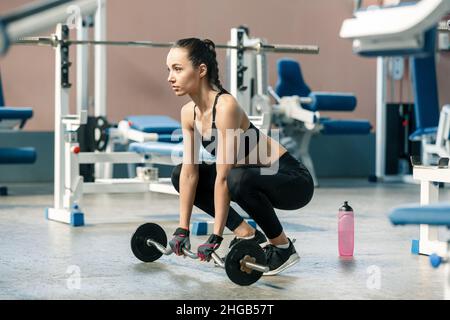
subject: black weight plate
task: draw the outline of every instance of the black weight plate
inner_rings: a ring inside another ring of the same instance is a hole
[[[225,269],[228,276],[231,281],[237,284],[242,286],[246,286],[250,285],[254,283],[260,279],[263,273],[255,270],[252,270],[250,274],[247,273],[241,270],[241,266],[240,261],[247,255],[256,259],[255,263],[263,265],[266,265],[266,259],[265,254],[263,250],[255,241],[251,240],[245,240],[239,242],[232,247],[226,257],[225,264]]]
[[[95,119],[94,138],[95,142],[96,150],[101,151],[105,151],[108,143],[108,129],[111,125],[107,121],[106,117],[100,116]]]
[[[140,226],[133,235],[131,241],[131,247],[132,251],[136,257],[140,260],[144,262],[152,262],[158,260],[163,254],[155,247],[147,244],[147,240],[150,239],[155,241],[166,247],[167,243],[167,238],[165,232],[159,225],[152,223],[147,223]]]

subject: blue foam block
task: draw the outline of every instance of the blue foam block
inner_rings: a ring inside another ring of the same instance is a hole
[[[191,234],[199,236],[204,235],[208,235],[213,233],[214,223],[213,221],[196,221],[198,222],[193,222],[191,226]],[[246,222],[254,228],[256,228],[256,223],[255,221],[250,219],[246,219]]]
[[[80,226],[84,226],[84,214],[81,212],[77,211],[73,211],[71,214],[71,220],[70,222],[71,226],[77,227]]]
[[[412,254],[419,254],[419,240],[412,240],[411,251]]]

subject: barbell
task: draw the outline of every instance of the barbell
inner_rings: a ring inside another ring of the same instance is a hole
[[[270,271],[266,263],[266,258],[263,249],[255,241],[249,240],[243,240],[232,246],[224,261],[213,251],[212,258],[216,265],[225,269],[226,273],[231,281],[242,286],[247,286],[252,284],[259,280],[264,272]],[[147,223],[140,226],[133,235],[131,241],[131,248],[136,258],[144,262],[153,262],[159,259],[163,255],[171,255],[173,252],[171,248],[167,247],[167,237],[164,230],[158,225],[154,223]],[[183,247],[184,256],[194,259],[198,259],[197,254]]]
[[[89,40],[61,40],[55,35],[48,37],[27,37],[18,39],[14,44],[17,45],[35,45],[56,47],[59,45],[90,45],[121,46],[132,47],[155,48],[169,48],[173,46],[173,42],[134,41],[115,41],[107,40],[103,41]],[[319,47],[314,45],[297,45],[275,44],[265,44],[261,42],[251,46],[236,46],[225,44],[217,44],[216,48],[221,49],[225,49],[249,51],[263,52],[284,53],[311,54],[319,54]]]

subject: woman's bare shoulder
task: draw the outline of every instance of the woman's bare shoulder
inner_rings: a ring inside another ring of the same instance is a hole
[[[234,113],[239,112],[241,108],[240,108],[239,104],[235,98],[235,97],[230,94],[226,93],[221,95],[220,98],[217,103],[217,111],[220,113]]]

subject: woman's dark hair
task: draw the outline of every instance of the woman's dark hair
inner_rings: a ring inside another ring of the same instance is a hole
[[[187,50],[189,59],[194,67],[199,67],[202,63],[206,65],[208,70],[207,78],[210,84],[215,86],[223,93],[229,93],[223,87],[219,79],[219,71],[214,42],[208,39],[203,40],[196,38],[185,38],[177,41],[173,46],[173,48],[183,48]]]

